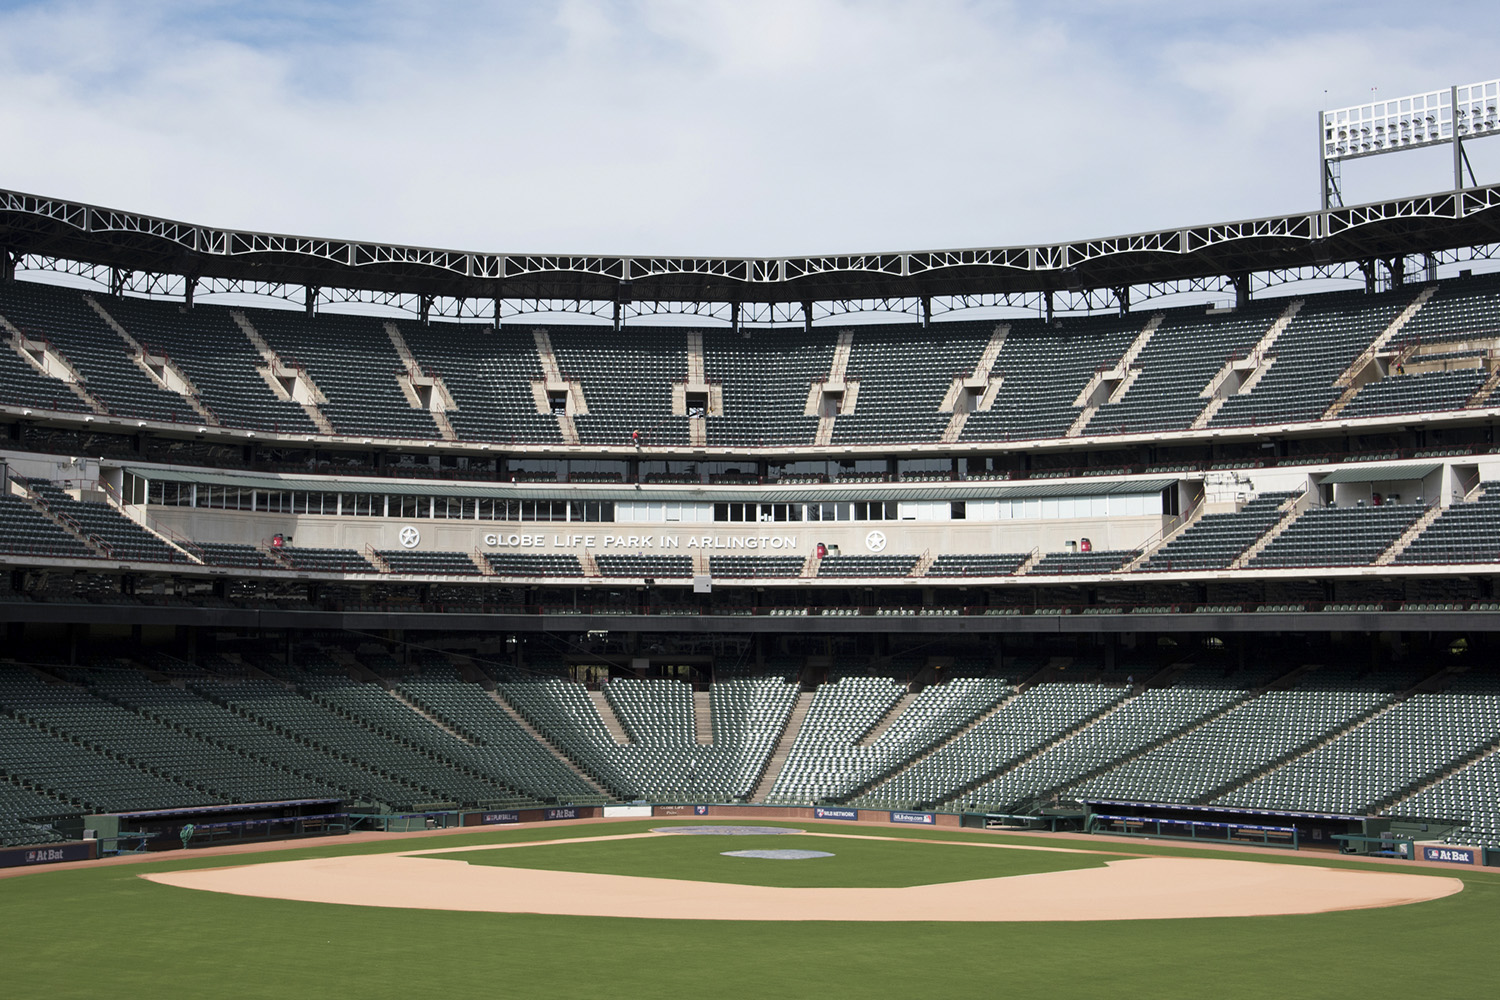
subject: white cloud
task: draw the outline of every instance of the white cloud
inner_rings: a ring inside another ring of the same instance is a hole
[[[561,0],[549,8],[379,5],[312,16],[229,7],[188,17],[185,6],[84,2],[0,12],[0,185],[221,225],[496,250],[763,254],[1007,243],[1074,238],[1311,207],[1316,198],[1311,114],[1320,104],[1359,100],[1366,76],[1391,93],[1485,72],[1482,53],[1454,60],[1454,36],[1437,29],[1346,36],[1321,24],[1214,33],[1198,18],[1157,39],[1163,21],[1138,4],[1068,4],[1049,17],[1024,6],[940,0],[924,4],[789,0]],[[1229,115],[1248,125],[1242,134],[1218,126]]]

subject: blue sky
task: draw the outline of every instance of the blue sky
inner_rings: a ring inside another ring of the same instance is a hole
[[[855,3],[836,0],[568,0],[528,3],[0,2],[0,186],[224,226],[498,251],[768,254],[1011,244],[1104,235],[1309,209],[1317,202],[1317,109],[1500,76],[1500,46],[1487,38],[1488,5],[1214,3],[1060,0],[1050,3]],[[1353,162],[1344,173],[1348,201],[1439,189],[1450,181],[1446,150]],[[1500,139],[1470,144],[1481,181],[1500,181]]]

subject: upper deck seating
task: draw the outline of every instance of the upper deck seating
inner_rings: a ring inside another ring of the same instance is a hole
[[[79,290],[22,281],[6,283],[0,291],[0,313],[29,337],[46,340],[63,355],[84,380],[86,390],[116,416],[175,423],[199,425],[203,420],[179,394],[158,386],[134,361],[126,343],[88,304]]]
[[[278,398],[257,371],[265,362],[232,318],[231,310],[218,306],[199,306],[190,312],[176,303],[117,297],[103,301],[107,310],[150,354],[163,355],[190,379],[201,400],[224,427],[290,434],[316,433],[318,429],[298,402]]]

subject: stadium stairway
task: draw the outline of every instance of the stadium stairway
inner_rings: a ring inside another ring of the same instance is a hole
[[[959,440],[970,413],[975,409],[986,409],[991,406],[1003,380],[1003,375],[993,374],[994,365],[1010,332],[1010,324],[1000,324],[994,330],[973,372],[966,378],[956,378],[940,408],[940,412],[950,412],[952,416],[941,437],[942,443],[953,443]],[[967,394],[972,394],[972,401],[962,399]]]
[[[297,402],[321,433],[332,436],[336,433],[333,425],[319,407],[319,403],[327,403],[327,398],[306,370],[288,363],[280,357],[259,332],[243,310],[235,309],[231,311],[231,318],[265,362],[265,366],[257,370],[278,400]]]
[[[1372,564],[1377,566],[1390,565],[1442,514],[1445,508],[1439,503],[1434,503],[1387,548]]]
[[[520,728],[578,777],[584,781],[607,800],[615,800],[614,794],[608,791],[597,778],[585,771],[525,719],[504,697],[499,691],[486,688],[485,693],[497,706],[514,720]]]
[[[910,690],[896,701],[885,715],[859,740],[857,745],[867,747],[876,742],[906,711],[917,698],[919,693]]]
[[[700,745],[712,745],[714,741],[713,736],[712,695],[709,690],[693,691],[694,726],[695,730],[695,741]]]
[[[1229,569],[1243,568],[1295,522],[1297,518],[1311,506],[1313,495],[1308,489],[1294,499],[1290,500],[1281,519],[1256,540],[1248,549],[1230,563]]]
[[[132,363],[160,388],[177,394],[208,426],[221,426],[221,420],[203,401],[197,388],[187,374],[179,368],[164,354],[154,355],[119,323],[92,294],[84,293],[83,299],[105,323],[114,332],[124,341],[130,352]]]
[[[1345,391],[1329,406],[1320,419],[1327,420],[1334,418],[1353,401],[1361,388],[1373,379],[1361,378],[1376,361],[1377,355],[1416,314],[1438,289],[1435,283],[1423,288],[1410,304],[1389,323],[1334,382],[1334,387],[1344,387]]]
[[[630,745],[632,741],[621,723],[617,714],[604,693],[597,690],[590,690],[588,695],[605,726],[616,744],[623,746]]]
[[[764,770],[750,798],[752,802],[763,802],[775,786],[815,699],[815,691],[801,691],[785,726],[768,759]]]
[[[7,343],[16,354],[41,376],[59,382],[73,395],[93,412],[100,415],[108,415],[108,408],[85,389],[82,376],[67,358],[45,341],[34,341],[4,316],[0,314],[0,332],[8,334]]]
[[[1298,298],[1292,300],[1263,337],[1251,350],[1243,363],[1232,359],[1225,364],[1200,394],[1209,401],[1189,427],[1195,430],[1206,428],[1230,396],[1249,393],[1275,362],[1275,358],[1267,355],[1277,340],[1295,318],[1305,303],[1306,299]],[[1252,365],[1253,369],[1243,378],[1235,389],[1226,392],[1223,388],[1236,371],[1242,371]]]

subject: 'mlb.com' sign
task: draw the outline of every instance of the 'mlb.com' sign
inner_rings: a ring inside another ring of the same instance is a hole
[[[820,819],[847,820],[858,820],[858,809],[847,808],[815,807],[815,818]]]
[[[1469,864],[1475,864],[1475,851],[1471,848],[1442,847],[1424,846],[1423,851],[1424,860],[1431,862],[1439,862]]]
[[[890,816],[890,822],[901,824],[935,825],[935,814],[931,813],[921,812],[891,811]]]

